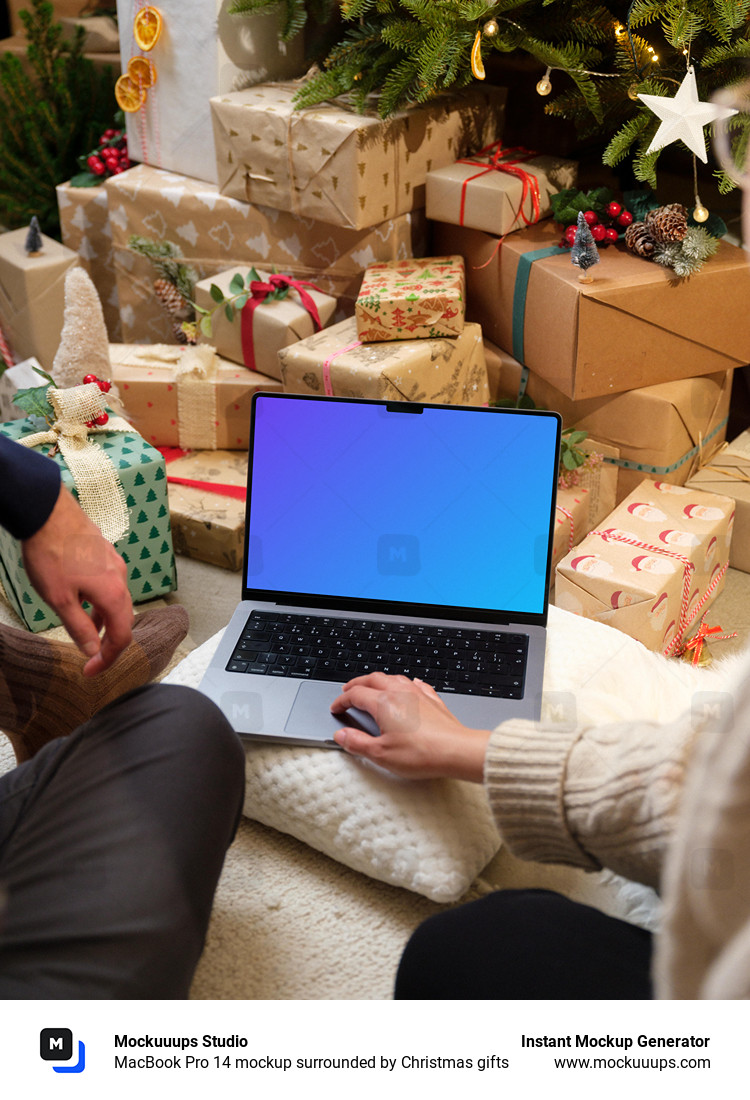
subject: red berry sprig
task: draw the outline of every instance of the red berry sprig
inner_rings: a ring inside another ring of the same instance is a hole
[[[633,214],[616,201],[612,201],[607,205],[605,218],[601,220],[598,214],[593,210],[585,211],[583,215],[591,230],[592,237],[598,245],[605,247],[618,240],[621,231],[633,222]],[[561,247],[570,246],[574,244],[577,226],[573,224],[566,227],[560,243]]]
[[[111,381],[100,379],[94,374],[90,373],[83,377],[83,384],[96,383],[102,393],[108,393],[111,388]],[[103,412],[96,417],[86,422],[86,426],[92,428],[96,426],[104,427],[110,418],[107,412]]]
[[[97,148],[79,159],[79,164],[94,175],[103,178],[119,174],[132,166],[128,153],[127,138],[123,130],[110,128],[104,131],[100,136]]]

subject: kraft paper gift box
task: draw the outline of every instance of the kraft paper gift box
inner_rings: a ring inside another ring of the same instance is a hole
[[[480,328],[476,325],[466,325],[460,336],[419,340],[394,341],[364,344],[357,340],[355,319],[350,318],[279,352],[284,392],[470,405],[486,405],[488,400],[487,374]]]
[[[281,383],[216,355],[211,347],[205,346],[187,348],[177,345],[110,345],[112,380],[117,384],[127,415],[139,432],[153,445],[200,450],[246,450],[248,446],[252,395],[259,390],[281,390]]]
[[[108,196],[123,339],[127,342],[175,342],[171,322],[156,297],[153,285],[158,276],[150,261],[127,248],[131,235],[140,235],[156,241],[175,243],[201,280],[240,263],[279,269],[300,279],[307,279],[338,300],[341,316],[352,315],[365,268],[374,261],[410,258],[416,249],[423,250],[424,212],[406,213],[367,230],[342,229],[220,196],[217,186],[141,165],[108,179],[105,185]]]
[[[42,235],[42,252],[36,256],[29,256],[25,249],[27,227],[0,234],[0,325],[17,363],[34,355],[48,372],[51,368],[60,340],[63,323],[65,273],[78,261],[75,252],[49,237]]]
[[[158,70],[157,84],[147,91],[146,102],[139,111],[127,114],[127,134],[132,157],[146,163],[215,183],[217,179],[209,98],[262,81],[293,78],[304,73],[305,65],[302,35],[285,44],[280,39],[280,24],[278,12],[238,16],[228,14],[234,0],[159,0],[157,6],[163,18],[163,32],[148,56]],[[126,71],[130,58],[141,54],[133,37],[134,14],[142,5],[129,0],[116,0],[121,43],[122,72]]]
[[[196,451],[169,461],[167,467],[169,504],[175,552],[235,571],[242,569],[244,548],[245,495],[247,483],[248,458],[246,453],[219,451],[202,452]],[[228,489],[222,492],[211,490]]]
[[[127,586],[135,603],[162,596],[176,587],[177,582],[167,499],[167,484],[164,458],[123,419],[111,415],[107,427],[89,430],[84,465],[96,462],[100,468],[97,497],[100,512],[95,514],[87,506],[87,511],[127,564]],[[10,604],[30,629],[37,632],[59,624],[60,620],[35,591],[23,566],[20,543],[0,527],[0,579]],[[36,451],[46,454],[60,467],[63,484],[79,499],[83,476],[68,450],[66,459],[60,450],[52,454],[53,442],[36,444]],[[48,425],[40,416],[0,424],[0,434],[17,441],[46,432]],[[104,407],[103,397],[95,384],[58,392],[68,395],[81,390],[98,392],[91,399],[99,409]]]
[[[515,149],[504,149],[499,141],[489,148],[427,173],[426,182],[426,215],[433,220],[483,230],[493,234],[503,235],[546,217],[551,213],[550,197],[563,189],[575,187],[577,179],[577,162]]]
[[[725,438],[734,371],[729,371],[645,387],[610,396],[573,401],[533,372],[528,372],[524,391],[537,407],[554,410],[561,414],[564,427],[575,427],[588,432],[590,437],[618,449],[615,459],[608,455],[605,461],[619,466],[617,501],[623,500],[646,476],[672,484],[684,485],[693,472],[721,446]],[[484,342],[492,400],[518,397],[523,369],[519,361],[489,342]]]
[[[735,502],[734,524],[729,561],[729,567],[750,573],[750,430],[747,430],[717,453],[710,462],[695,473],[687,483],[687,488],[730,496]]]
[[[293,83],[263,84],[211,100],[220,191],[228,197],[289,211],[333,225],[364,228],[425,205],[426,173],[500,137],[504,120],[505,89],[475,86],[399,112],[385,120],[374,114],[357,114],[337,101],[323,103],[309,109],[295,110],[293,99],[300,86]]]
[[[734,505],[731,498],[646,479],[574,549],[556,566],[554,603],[559,607],[612,626],[642,642],[649,649],[670,656],[677,654],[723,586],[728,563]]]
[[[602,462],[577,474],[578,482],[570,487],[558,484],[553,541],[552,568],[615,507],[618,479],[618,467],[603,461],[604,457],[617,458],[618,452],[616,448],[588,438],[577,446],[587,454],[599,454],[602,458]]]
[[[77,254],[79,263],[88,273],[97,290],[101,301],[105,322],[110,340],[117,342],[121,337],[119,305],[116,281],[112,240],[112,231],[109,221],[108,195],[103,185],[91,187],[73,187],[68,181],[57,186],[56,191],[63,243]]]
[[[366,270],[355,308],[358,338],[364,342],[459,335],[463,329],[465,309],[465,277],[463,259],[459,256],[446,256],[372,264]]]
[[[257,271],[258,281],[250,284],[252,293],[243,308],[235,311],[234,319],[230,322],[222,306],[218,307],[211,294],[212,285],[217,286],[226,299],[232,297],[231,282],[238,275],[248,287],[248,266],[229,268],[212,278],[199,281],[195,289],[196,306],[213,311],[211,335],[198,339],[212,344],[220,355],[251,370],[276,378],[281,377],[277,354],[282,348],[306,338],[332,320],[337,307],[336,299],[302,280],[297,290],[292,286],[284,299],[266,296],[267,291],[275,289],[269,281],[279,277],[262,270]],[[316,326],[312,309],[306,308],[310,302],[314,308],[320,326]],[[283,290],[284,282],[278,282],[277,286]]]
[[[750,260],[743,250],[720,240],[718,251],[694,277],[680,280],[660,265],[641,259],[617,244],[601,251],[591,284],[580,283],[568,249],[559,248],[560,229],[549,221],[508,235],[498,248],[498,237],[475,230],[434,222],[434,245],[436,250],[464,255],[467,274],[467,318],[481,323],[485,337],[511,354],[541,378],[574,400],[614,394],[645,386],[724,371],[750,362],[750,326],[736,322],[745,313],[750,294]]]

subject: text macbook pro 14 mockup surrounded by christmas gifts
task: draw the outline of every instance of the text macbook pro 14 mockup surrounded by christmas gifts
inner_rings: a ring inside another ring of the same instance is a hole
[[[509,717],[537,718],[540,713],[551,554],[560,440],[560,419],[556,413],[262,393],[253,395],[242,598],[199,688],[217,703],[240,734],[267,739],[335,747],[333,732],[343,724],[358,724],[376,733],[374,722],[357,711],[334,717],[328,708],[349,678],[376,670],[416,677],[434,686],[457,717],[471,728],[491,728]]]

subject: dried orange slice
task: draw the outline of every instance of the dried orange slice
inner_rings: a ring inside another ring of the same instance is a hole
[[[142,51],[148,51],[153,48],[161,35],[163,22],[161,13],[156,8],[146,5],[135,14],[133,30],[135,42]]]
[[[155,65],[147,58],[140,56],[135,56],[129,60],[127,73],[138,86],[143,89],[147,89],[151,87],[156,83],[157,77],[157,71]]]
[[[471,51],[471,66],[472,72],[475,78],[481,80],[485,79],[485,70],[481,52],[482,32],[480,28],[476,33],[475,39]]]
[[[146,89],[142,87],[128,75],[124,74],[117,81],[115,85],[115,97],[119,107],[125,112],[132,113],[139,110],[146,98]]]

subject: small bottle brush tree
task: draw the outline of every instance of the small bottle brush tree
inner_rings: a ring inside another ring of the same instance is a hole
[[[42,251],[42,238],[38,219],[35,214],[31,219],[25,242],[25,250],[29,256],[38,256]]]
[[[596,243],[583,212],[578,213],[577,228],[571,252],[571,262],[580,268],[579,281],[584,282],[593,282],[589,269],[599,262],[600,258]]]

